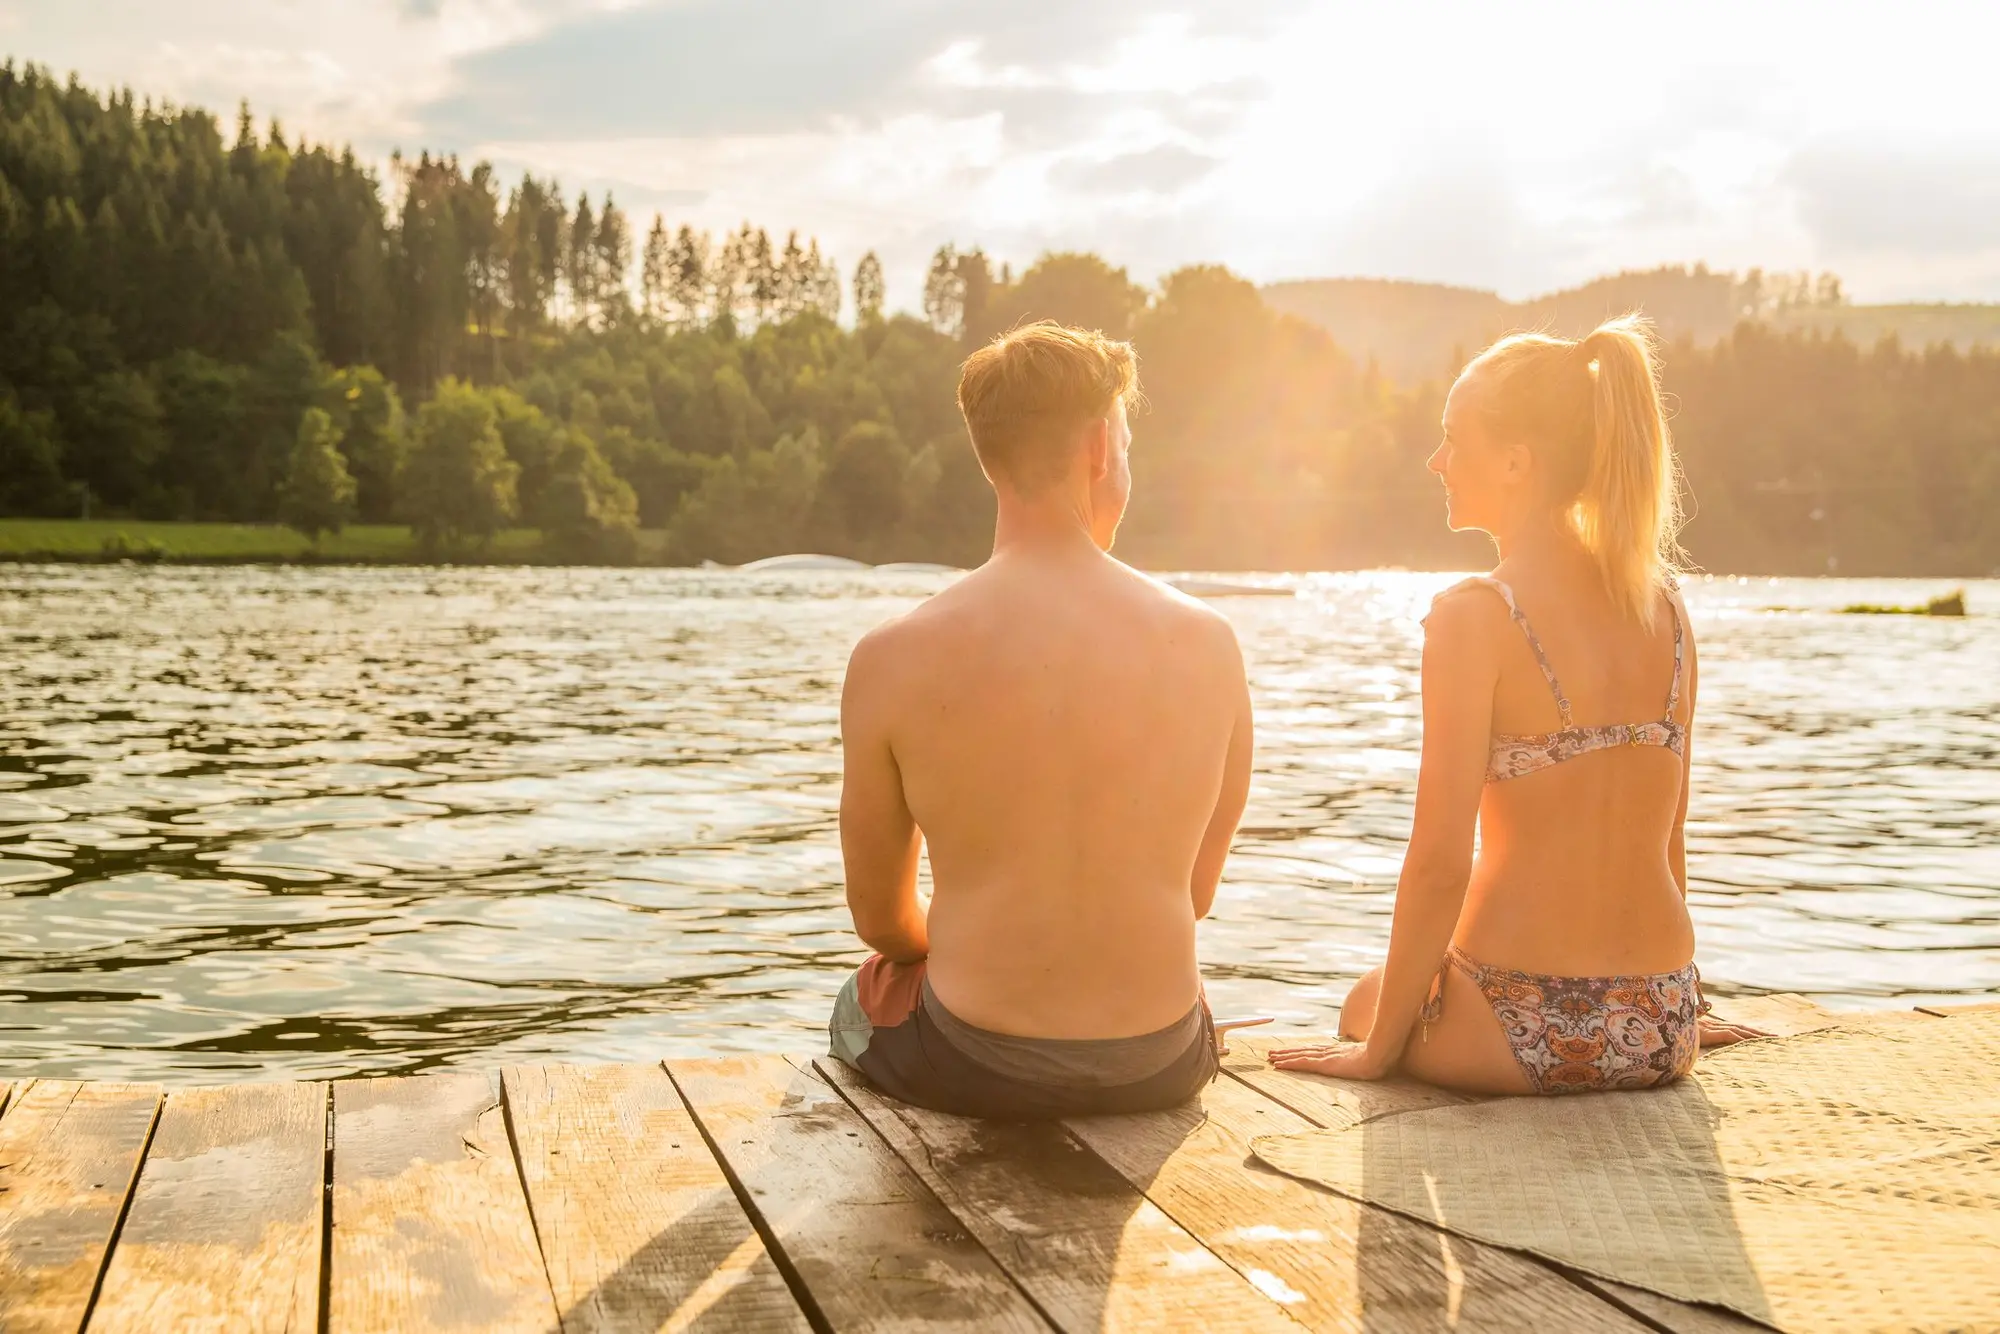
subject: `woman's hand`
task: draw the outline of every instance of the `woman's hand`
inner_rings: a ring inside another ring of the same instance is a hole
[[[1746,1040],[1773,1036],[1769,1033],[1746,1025],[1705,1017],[1699,1019],[1699,1045],[1704,1048],[1730,1045]]]
[[[1382,1079],[1392,1072],[1394,1064],[1371,1052],[1367,1043],[1341,1043],[1274,1049],[1267,1055],[1271,1065],[1277,1069],[1302,1071],[1340,1078],[1369,1081]]]

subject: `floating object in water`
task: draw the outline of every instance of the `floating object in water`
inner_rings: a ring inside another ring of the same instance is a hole
[[[1296,590],[1285,586],[1243,584],[1190,578],[1171,578],[1163,581],[1171,587],[1190,596],[1206,598],[1232,596],[1252,596],[1293,597]]]
[[[775,572],[856,572],[871,569],[866,563],[846,558],[821,554],[801,553],[767,557],[736,567],[740,572],[752,573]]]
[[[1843,614],[1878,615],[1924,615],[1946,617],[1963,617],[1967,615],[1964,589],[1960,589],[1932,599],[1922,606],[1905,606],[1870,604],[1853,604],[1842,608]]]

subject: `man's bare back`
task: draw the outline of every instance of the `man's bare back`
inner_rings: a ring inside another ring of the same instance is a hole
[[[1248,789],[1253,728],[1239,649],[1227,621],[1108,556],[1130,495],[1128,402],[1138,393],[1133,349],[1092,332],[1040,323],[1015,329],[968,357],[958,391],[970,438],[998,501],[993,558],[911,614],[871,632],[854,651],[843,695],[841,837],[848,903],[858,936],[874,951],[835,996],[828,1049],[892,1097],[950,1113],[1017,1120],[1150,1110],[1182,1103],[1218,1071],[1213,1025],[1200,993],[1194,927],[1209,908]],[[916,893],[926,839],[934,875],[931,903]]]
[[[1249,781],[1250,718],[1241,657],[1225,619],[1078,540],[1009,549],[932,601],[869,635],[854,653],[844,711],[852,796],[867,801],[870,776],[856,773],[853,746],[879,738],[889,764],[873,781],[895,784],[929,848],[935,890],[927,922],[929,980],[943,1006],[970,1024],[1001,1033],[1062,1038],[1127,1036],[1159,1030],[1186,1015],[1199,993],[1194,924],[1208,910]]]

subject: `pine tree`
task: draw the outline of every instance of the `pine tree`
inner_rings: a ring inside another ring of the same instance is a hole
[[[711,245],[707,232],[697,233],[684,224],[677,232],[669,257],[668,280],[669,303],[676,326],[683,328],[694,328],[702,324],[709,309],[710,291],[709,264]]]
[[[965,331],[965,288],[959,253],[948,242],[935,252],[926,276],[923,300],[924,317],[936,331],[952,339],[959,339]]]
[[[745,283],[748,302],[753,321],[758,327],[769,321],[777,306],[780,278],[779,264],[767,232],[759,227],[750,240],[746,260]]]
[[[806,278],[805,308],[816,310],[830,320],[837,320],[842,300],[842,288],[838,267],[829,259],[822,256],[816,237],[810,244],[804,263]]]
[[[607,192],[593,241],[594,253],[594,283],[598,323],[607,327],[621,323],[629,314],[631,309],[629,284],[632,259],[631,234],[627,216],[617,208],[613,196]]]
[[[885,280],[881,263],[874,251],[869,250],[857,264],[853,278],[853,292],[857,321],[864,324],[880,320],[885,300]]]
[[[773,308],[779,321],[789,320],[805,309],[809,303],[817,274],[808,270],[805,251],[800,245],[797,230],[789,232],[784,248],[775,266]]]
[[[570,222],[559,185],[551,181],[536,226],[534,244],[536,259],[539,265],[541,287],[551,320],[560,317],[558,304],[564,265],[568,252]]]
[[[550,203],[540,180],[526,174],[509,195],[507,208],[501,222],[501,255],[509,332],[517,339],[532,335],[547,320],[550,286],[542,255],[540,231]]]
[[[315,406],[303,412],[280,499],[280,517],[286,525],[304,534],[315,547],[323,532],[338,533],[354,513],[357,486],[338,447],[339,435],[329,414]]]
[[[668,322],[672,308],[674,244],[666,230],[663,218],[656,214],[644,242],[641,262],[639,314],[648,326],[664,325]]]
[[[490,163],[480,162],[454,193],[457,230],[464,249],[469,308],[474,327],[485,343],[486,374],[498,375],[496,327],[504,282],[498,193]]]
[[[564,261],[564,275],[568,296],[570,322],[578,328],[590,328],[597,306],[597,280],[599,272],[596,245],[596,224],[587,193],[580,194],[577,208],[570,224]]]
[[[732,329],[745,312],[746,290],[754,246],[754,233],[747,220],[738,231],[726,235],[708,274],[710,285],[710,308],[715,321],[728,321]]]

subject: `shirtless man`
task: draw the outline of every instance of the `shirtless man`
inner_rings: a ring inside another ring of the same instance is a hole
[[[1189,1098],[1217,1067],[1196,960],[1196,921],[1208,913],[1249,786],[1253,723],[1240,652],[1227,620],[1107,555],[1129,497],[1127,402],[1138,393],[1133,350],[1099,335],[1046,323],[1020,328],[974,353],[964,365],[957,398],[999,506],[993,555],[985,565],[915,610],[870,632],[853,651],[842,702],[844,780],[840,816],[848,902],[859,937],[876,952],[841,991],[830,1028],[832,1051],[893,1097],[948,1112],[1023,1120],[1166,1107]],[[918,863],[927,839],[935,888],[928,906],[917,893]]]

